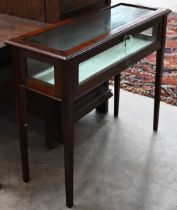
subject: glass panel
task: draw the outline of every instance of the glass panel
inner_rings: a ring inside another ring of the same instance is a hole
[[[26,72],[28,77],[42,81],[52,85],[54,85],[54,66],[50,64],[45,63],[34,59],[28,58],[27,59],[27,72]]]
[[[83,43],[99,36],[103,34],[108,33],[112,30],[120,27],[128,23],[134,22],[137,19],[141,18],[147,14],[153,12],[153,10],[124,5],[120,5],[109,9],[107,9],[100,13],[95,16],[90,17],[89,20],[86,18],[76,22],[54,29],[32,37],[27,39],[28,40],[42,44],[47,46],[51,48],[57,49],[63,51],[70,49]]]
[[[123,41],[122,42],[103,52],[79,64],[79,83],[83,82],[84,81],[104,70],[105,68],[109,67],[114,64],[119,62],[124,59],[126,60],[127,64],[127,66],[129,66],[129,62],[131,58],[128,57],[151,44],[155,41],[155,37],[153,35],[153,29],[149,29],[145,31],[135,36],[128,35],[124,37]]]
[[[136,35],[136,37],[142,39],[146,40],[155,41],[157,38],[157,33],[155,33],[155,31],[157,27],[157,26],[150,28],[144,31],[139,34]]]

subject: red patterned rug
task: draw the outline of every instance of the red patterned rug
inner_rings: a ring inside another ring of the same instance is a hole
[[[165,53],[164,68],[162,82],[161,100],[166,102],[177,106],[177,13],[170,13],[168,20],[167,32],[166,43]],[[126,90],[143,95],[151,97],[154,97],[154,93],[155,63],[155,57],[156,59],[155,52],[122,73],[121,78],[121,87]]]

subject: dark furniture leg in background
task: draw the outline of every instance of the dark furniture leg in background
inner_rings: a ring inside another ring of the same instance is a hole
[[[97,112],[105,114],[108,112],[108,101],[111,96],[112,98],[112,93],[110,89],[109,88],[109,83],[107,82],[100,85],[96,88],[86,94],[75,100],[74,117],[74,121],[76,121],[91,111],[96,108]],[[46,112],[47,113],[45,118],[46,132],[45,137],[46,145],[48,149],[53,149],[57,147],[59,143],[63,143],[62,130],[63,129],[59,127],[62,127],[61,116],[61,106],[58,106],[56,101],[49,101],[47,105]],[[44,100],[47,101],[47,99]]]
[[[98,111],[96,112],[106,114],[108,111],[108,100],[106,101],[95,109]]]
[[[155,90],[154,107],[154,117],[153,126],[153,130],[156,131],[158,130],[159,115],[160,105],[161,87],[162,77],[163,67],[164,57],[165,41],[166,35],[166,31],[167,17],[164,17],[163,20],[163,25],[161,27],[161,33],[163,36],[161,37],[162,41],[161,44],[162,42],[161,50],[160,48],[157,52],[156,59],[156,68],[155,85]]]
[[[121,74],[119,74],[115,76],[114,79],[114,117],[118,117],[119,111],[119,105],[120,91],[120,80]]]
[[[96,108],[96,110],[99,114],[100,113],[106,114],[108,111],[108,100],[105,100],[105,102]],[[107,82],[104,84],[106,87],[105,93],[107,89],[108,91],[109,87],[109,82]]]
[[[61,114],[59,110],[62,109],[58,106],[56,101],[52,101],[54,102],[48,104],[47,109],[47,114],[45,118],[45,139],[46,145],[48,149],[52,149],[56,148],[59,144],[59,143],[63,143],[62,136],[61,120]]]

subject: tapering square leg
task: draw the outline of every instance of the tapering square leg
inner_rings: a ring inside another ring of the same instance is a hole
[[[19,54],[17,49],[13,48],[12,49],[12,54],[13,62],[15,87],[16,93],[15,92],[16,102],[16,107],[18,120],[19,132],[19,138],[20,148],[21,158],[22,170],[23,180],[24,182],[28,182],[30,180],[29,173],[29,168],[28,149],[28,140],[27,129],[26,112],[26,93],[25,89],[21,86],[21,78],[20,74],[21,69],[19,63]]]
[[[114,79],[114,117],[118,117],[119,109],[119,105],[120,91],[120,80],[121,74],[119,74],[115,76]]]
[[[163,24],[161,26],[161,33],[163,36],[161,37],[162,41],[162,43],[161,50],[160,48],[157,52],[156,59],[156,68],[155,85],[155,89],[154,106],[154,115],[153,126],[153,130],[156,131],[158,130],[159,117],[160,103],[161,92],[162,74],[163,70],[164,54],[165,45],[166,31],[167,18],[166,15],[163,19]]]
[[[23,180],[24,182],[28,182],[30,180],[29,173],[29,166],[28,149],[28,143],[27,126],[28,126],[26,120],[26,111],[25,94],[25,89],[23,88],[19,88],[19,93],[17,93],[17,112],[18,116],[19,132],[19,140],[20,144],[21,160],[22,166]]]
[[[64,103],[62,107],[63,117],[63,122],[62,126],[63,130],[63,134],[64,152],[64,156],[65,174],[65,180],[66,198],[66,205],[68,208],[72,208],[73,206],[73,161],[74,143],[74,127],[73,112],[71,115],[71,109],[69,112],[69,107],[65,104]]]

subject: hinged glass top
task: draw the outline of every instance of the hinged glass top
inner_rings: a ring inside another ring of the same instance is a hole
[[[120,5],[104,10],[98,14],[92,16],[92,17],[81,19],[83,20],[73,22],[57,28],[47,31],[29,38],[27,40],[45,45],[45,46],[56,49],[61,51],[65,51],[82,44],[88,41],[98,37],[101,35],[109,34],[109,32],[120,27],[135,21],[153,12],[152,9],[137,7],[129,5],[120,4]]]

